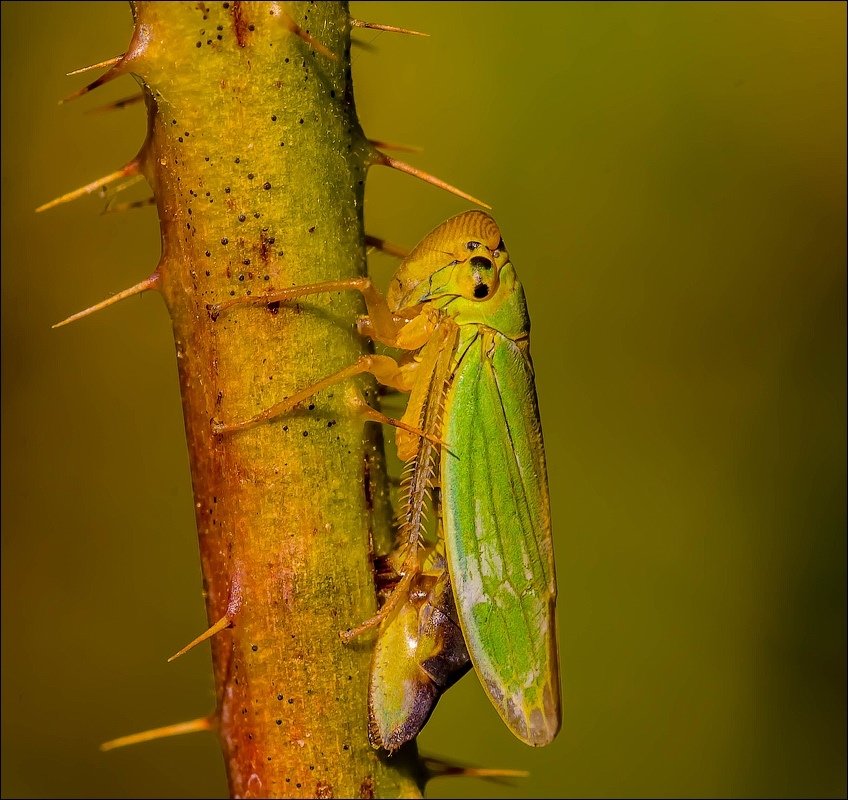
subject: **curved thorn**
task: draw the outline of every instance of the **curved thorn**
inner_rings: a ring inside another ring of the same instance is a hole
[[[97,63],[82,67],[67,73],[66,76],[74,76],[89,71],[106,67],[111,67],[118,63],[124,56],[124,54],[119,55]]]
[[[437,187],[445,190],[461,198],[487,209],[491,209],[490,205],[448,183],[419,169],[397,159],[395,159],[379,151],[375,151],[380,154],[377,163],[384,165],[416,177]]]
[[[42,212],[64,203],[69,202],[87,194],[91,194],[99,189],[103,188],[122,177],[128,177],[140,174],[140,161],[136,158],[120,169],[81,187],[71,191],[42,205],[35,209],[36,213]]]
[[[107,751],[122,747],[151,741],[162,738],[195,732],[213,730],[215,726],[215,718],[211,715],[200,718],[144,731],[121,737],[100,744],[100,751]]]
[[[334,61],[338,61],[338,56],[323,44],[313,37],[297,24],[294,18],[285,11],[280,11],[281,18],[288,30],[296,35],[306,43],[324,56]]]
[[[153,274],[139,283],[112,296],[103,301],[81,311],[52,326],[55,329],[66,325],[103,309],[131,296],[145,292],[156,287],[159,279],[159,274],[155,271]]]
[[[138,93],[92,109],[87,110],[85,114],[99,114],[115,110],[119,110],[144,101],[144,93]]]
[[[423,151],[423,148],[417,146],[372,139],[368,139],[368,141],[372,147],[398,151],[418,153]]]
[[[370,22],[357,19],[351,17],[350,22],[351,26],[360,28],[369,29],[387,32],[399,33],[416,36],[429,37],[428,33],[407,29],[401,27]]]
[[[409,254],[409,251],[395,244],[389,242],[381,238],[365,234],[365,246],[376,249],[388,255],[403,259]]]
[[[225,615],[205,631],[176,653],[167,659],[168,664],[172,662],[179,657],[185,654],[199,644],[225,629],[232,626],[232,621],[229,615]]]
[[[101,214],[119,213],[138,208],[155,205],[156,201],[155,197],[153,196],[140,200],[124,203],[117,204],[113,203],[114,196],[109,199]]]

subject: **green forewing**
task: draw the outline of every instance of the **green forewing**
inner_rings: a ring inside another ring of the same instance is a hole
[[[526,743],[539,746],[551,742],[560,727],[560,706],[554,609],[556,594],[545,461],[533,373],[526,340],[518,343],[483,327],[460,357],[444,409],[444,439],[448,442],[442,456],[442,485],[446,548],[460,622],[474,666],[493,703],[512,731]]]

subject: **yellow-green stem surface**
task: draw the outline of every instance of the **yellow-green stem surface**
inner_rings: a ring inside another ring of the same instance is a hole
[[[234,307],[212,320],[206,305],[313,281],[359,276],[365,271],[362,210],[368,148],[355,115],[349,68],[349,26],[345,3],[134,3],[136,30],[130,68],[145,86],[150,117],[149,135],[142,152],[143,171],[155,191],[162,233],[160,286],[173,322],[191,467],[209,624],[235,609],[233,625],[212,639],[219,730],[233,796],[374,797],[419,795],[415,755],[382,761],[366,740],[369,639],[345,647],[337,632],[371,615],[376,607],[369,553],[390,534],[380,432],[364,425],[355,408],[357,388],[373,393],[372,383],[347,381],[316,396],[312,403],[282,418],[235,433],[214,436],[210,422],[243,420],[355,360],[364,350],[352,324],[362,309],[359,298],[345,294],[312,297],[291,305]],[[291,19],[336,55],[335,61],[292,32]]]

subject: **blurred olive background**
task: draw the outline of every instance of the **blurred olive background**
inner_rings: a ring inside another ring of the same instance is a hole
[[[530,751],[502,726],[472,675],[446,695],[420,740],[421,750],[472,764],[529,769],[532,776],[509,787],[448,778],[431,784],[430,796],[844,796],[846,791],[846,317],[845,4],[353,3],[356,16],[430,31],[430,40],[359,31],[353,58],[359,115],[369,136],[425,146],[409,160],[491,202],[526,289],[533,319],[533,347],[548,454],[560,592],[559,619],[565,703],[563,731],[551,748]],[[197,545],[172,341],[165,308],[157,296],[136,298],[66,329],[51,331],[51,323],[147,276],[159,257],[158,227],[153,209],[101,216],[106,201],[95,196],[36,216],[39,203],[119,167],[144,139],[144,109],[90,116],[95,107],[136,91],[127,77],[67,107],[56,102],[87,79],[63,73],[121,52],[129,38],[131,16],[126,3],[2,3],[3,795],[41,797],[223,797],[227,786],[215,738],[196,734],[102,755],[97,744],[114,736],[205,714],[213,701],[207,645],[170,666],[164,659],[205,626]],[[369,177],[366,216],[368,231],[408,246],[465,203],[402,175],[375,168]],[[396,262],[377,254],[371,269],[384,286]],[[120,199],[145,197],[139,186]]]

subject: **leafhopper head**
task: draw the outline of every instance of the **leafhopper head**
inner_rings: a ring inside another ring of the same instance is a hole
[[[414,307],[447,291],[480,300],[485,298],[474,294],[475,288],[481,284],[482,278],[479,274],[472,278],[470,270],[465,285],[451,286],[457,264],[467,264],[474,258],[483,259],[502,264],[508,260],[498,225],[490,215],[477,209],[450,218],[428,234],[403,261],[393,278],[387,293],[388,306],[394,311]]]

